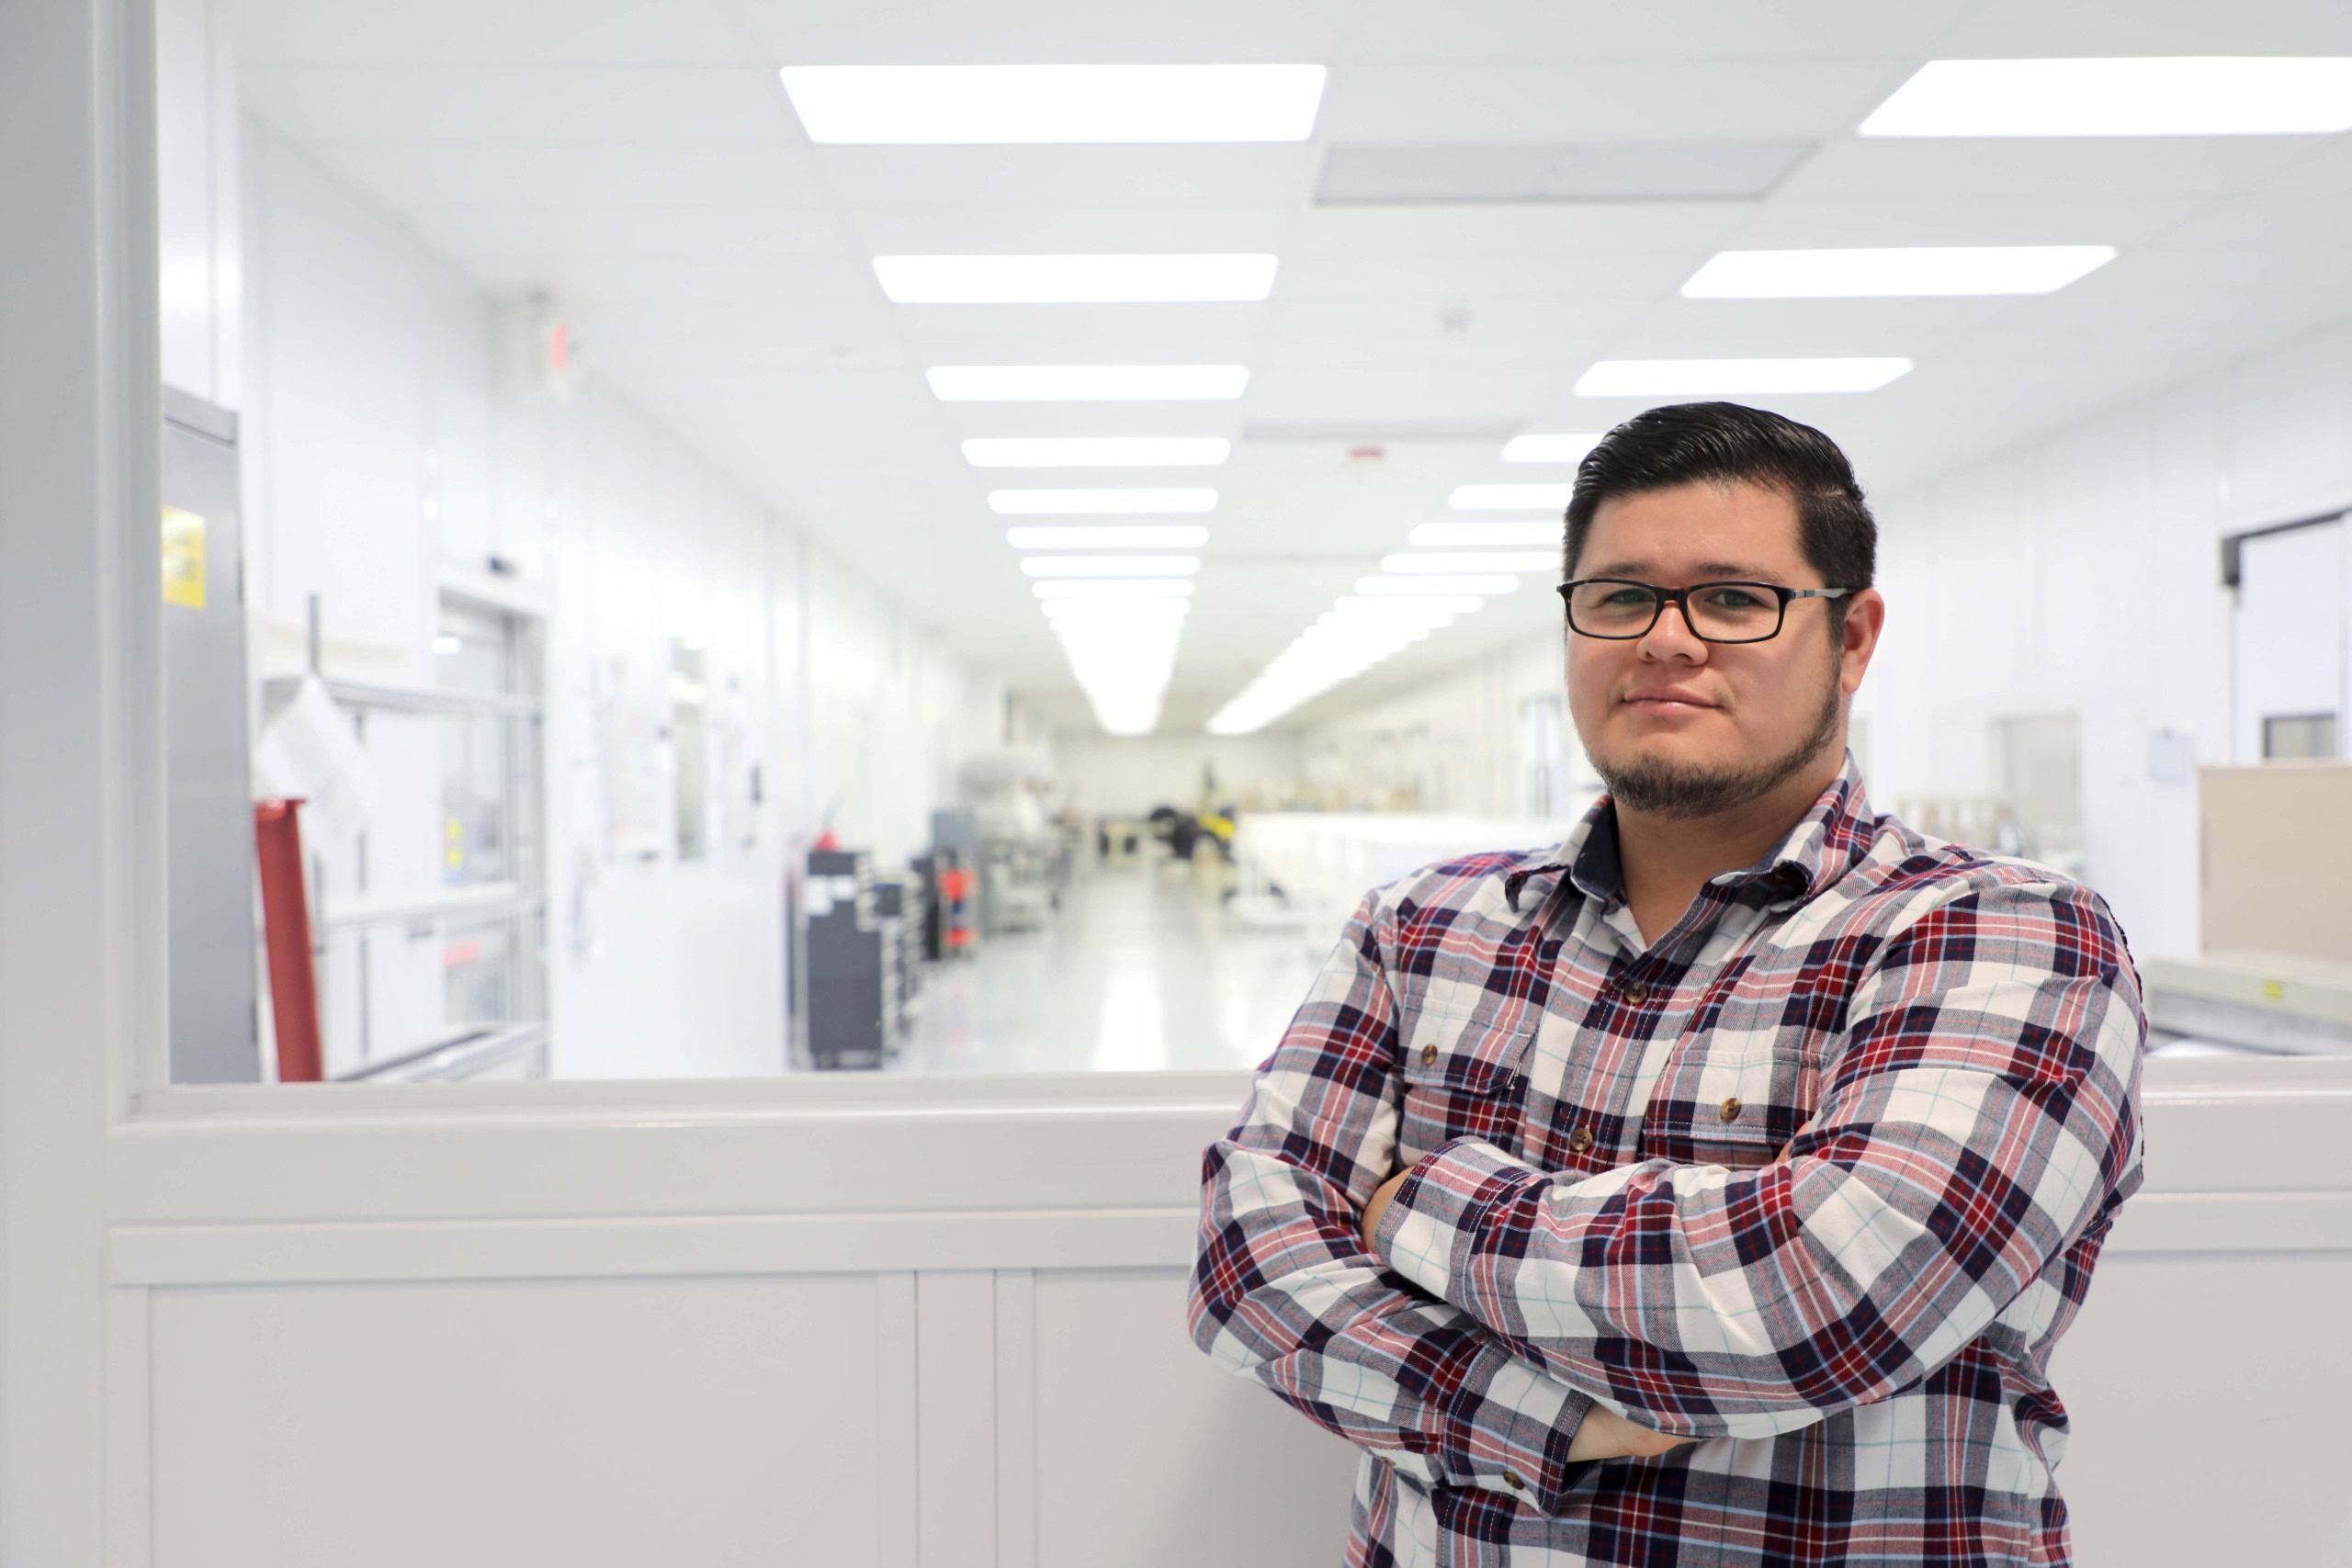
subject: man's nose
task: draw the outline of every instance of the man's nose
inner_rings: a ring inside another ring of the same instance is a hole
[[[1707,660],[1709,645],[1698,637],[1689,620],[1688,600],[1677,599],[1664,604],[1658,616],[1638,645],[1640,651],[1650,658],[1660,660],[1678,658],[1695,662],[1703,662]]]

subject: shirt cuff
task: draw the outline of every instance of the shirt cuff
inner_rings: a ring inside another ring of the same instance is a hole
[[[1479,1234],[1491,1212],[1548,1179],[1544,1173],[1479,1139],[1461,1139],[1442,1146],[1416,1164],[1395,1193],[1374,1234],[1373,1251],[1387,1267],[1430,1295],[1462,1305],[1453,1287],[1464,1276]]]
[[[1509,1495],[1550,1517],[1563,1511],[1569,1493],[1590,1472],[1590,1461],[1571,1464],[1566,1457],[1581,1423],[1595,1403],[1591,1397],[1540,1372],[1491,1340],[1481,1349],[1468,1374],[1443,1408],[1439,1450],[1433,1457],[1443,1484],[1478,1487]]]

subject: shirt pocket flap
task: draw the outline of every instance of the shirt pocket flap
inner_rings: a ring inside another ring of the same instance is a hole
[[[1442,1089],[1468,1093],[1498,1092],[1510,1087],[1521,1071],[1536,1022],[1531,1009],[1521,1018],[1485,1019],[1425,1012],[1416,1015],[1405,1039],[1402,1076],[1408,1089]]]
[[[1796,1076],[1766,1059],[1730,1066],[1709,1064],[1701,1071],[1672,1074],[1657,1088],[1644,1121],[1640,1152],[1644,1157],[1662,1157],[1678,1163],[1746,1169],[1770,1164],[1795,1135],[1809,1112],[1796,1101]]]

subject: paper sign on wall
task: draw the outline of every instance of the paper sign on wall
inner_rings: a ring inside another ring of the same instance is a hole
[[[199,611],[207,608],[206,519],[198,513],[166,505],[162,512],[162,565],[164,603]]]

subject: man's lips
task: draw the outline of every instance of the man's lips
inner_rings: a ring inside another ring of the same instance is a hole
[[[1623,705],[1656,709],[1681,708],[1685,709],[1710,708],[1717,705],[1694,693],[1672,689],[1633,693],[1620,699]]]

